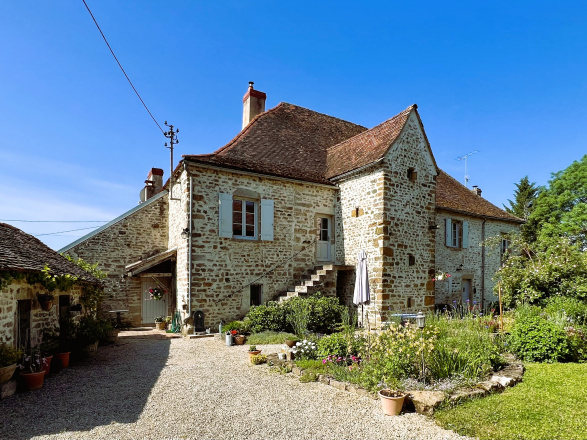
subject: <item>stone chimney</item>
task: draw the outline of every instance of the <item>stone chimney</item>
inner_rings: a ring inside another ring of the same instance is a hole
[[[145,187],[141,190],[140,197],[140,201],[141,203],[146,201],[161,191],[163,184],[163,176],[164,170],[157,168],[152,168],[148,174],[147,180],[145,180]]]
[[[482,190],[476,185],[474,185],[472,189],[472,190],[477,196],[481,196],[482,192]]]
[[[266,93],[258,91],[253,88],[254,83],[249,81],[249,87],[243,98],[243,118],[242,129],[244,129],[256,116],[265,111]]]

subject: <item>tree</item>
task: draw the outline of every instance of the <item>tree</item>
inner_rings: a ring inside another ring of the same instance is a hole
[[[579,161],[575,161],[567,169],[552,174],[548,187],[540,192],[534,204],[534,208],[529,218],[527,229],[532,232],[526,237],[531,240],[554,241],[559,237],[567,237],[571,243],[578,243],[582,250],[587,249],[587,154]]]
[[[516,189],[514,193],[514,201],[508,199],[509,207],[504,205],[505,211],[522,219],[527,220],[533,210],[535,201],[540,191],[540,187],[537,187],[535,182],[530,182],[527,175],[521,179],[519,183],[516,183]]]

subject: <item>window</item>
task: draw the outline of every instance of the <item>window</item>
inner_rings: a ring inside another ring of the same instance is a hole
[[[409,181],[415,182],[417,178],[417,173],[414,168],[408,168],[407,173],[407,177]]]
[[[445,224],[445,229],[446,239],[445,243],[447,247],[458,248],[468,248],[469,222],[451,219],[446,219]]]
[[[409,266],[411,266],[415,265],[415,256],[411,254],[409,254],[408,257],[408,262]]]
[[[261,305],[262,301],[262,285],[250,285],[250,305],[253,306],[257,306]]]
[[[264,199],[257,200],[246,197],[233,196],[233,194],[223,193],[219,193],[219,237],[253,240],[259,239],[265,241],[273,241],[274,214],[274,200]]]
[[[504,264],[508,254],[509,245],[509,241],[507,237],[502,235],[502,239],[500,245],[500,261],[502,265]]]
[[[234,198],[233,201],[233,208],[232,212],[233,222],[233,237],[236,238],[255,239],[257,235],[257,204],[255,201],[239,199]]]

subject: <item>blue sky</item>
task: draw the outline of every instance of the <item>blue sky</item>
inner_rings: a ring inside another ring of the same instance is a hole
[[[587,3],[579,1],[456,2],[345,2],[142,1],[86,0],[122,64],[160,125],[166,120],[180,129],[175,162],[184,154],[210,153],[228,142],[241,129],[242,97],[250,80],[268,95],[267,109],[283,101],[372,127],[416,102],[439,167],[463,182],[465,164],[455,158],[478,149],[468,162],[469,185],[478,185],[487,199],[500,207],[512,196],[515,182],[525,175],[538,184],[546,184],[551,173],[565,168],[587,152],[587,25]],[[81,0],[50,2],[24,0],[0,3],[0,168],[3,176],[0,191],[0,219],[47,220],[110,220],[135,206],[150,167],[161,167],[169,175],[169,154],[163,145],[166,140],[140,103],[112,57]],[[94,226],[98,223],[11,223],[34,235]],[[76,231],[38,237],[56,250],[88,231]]]

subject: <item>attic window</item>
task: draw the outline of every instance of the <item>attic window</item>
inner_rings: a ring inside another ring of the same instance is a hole
[[[417,178],[417,173],[414,168],[408,168],[407,173],[407,177],[411,182],[415,182]]]

